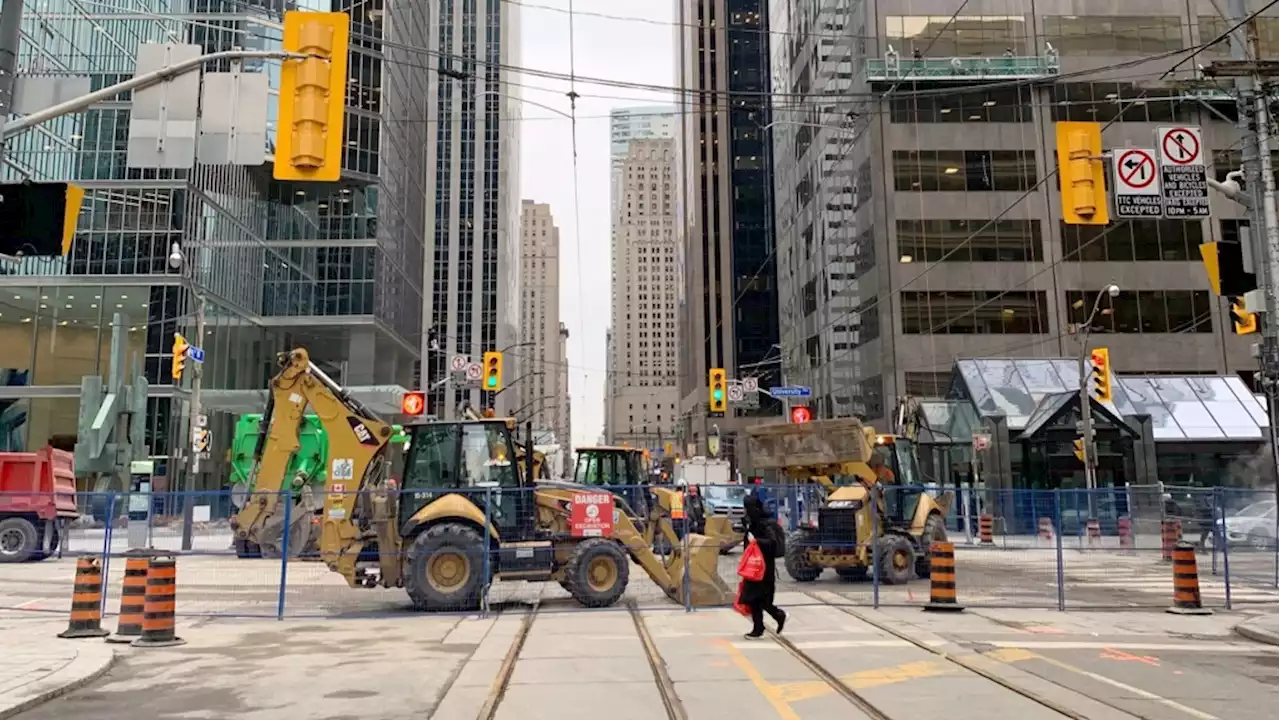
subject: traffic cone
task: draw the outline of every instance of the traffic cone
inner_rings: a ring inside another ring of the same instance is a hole
[[[186,644],[186,641],[176,636],[176,560],[171,557],[150,559],[147,572],[143,622],[141,635],[131,643],[133,647],[150,648],[169,647]]]
[[[954,545],[949,542],[932,542],[930,548],[930,602],[923,607],[925,611],[959,612],[964,609],[957,601]]]
[[[109,632],[101,627],[103,590],[102,569],[98,557],[82,557],[77,559],[69,624],[68,629],[58,634],[59,638],[69,639],[98,638],[106,636]]]

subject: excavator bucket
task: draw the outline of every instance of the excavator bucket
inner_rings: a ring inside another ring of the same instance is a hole
[[[729,517],[713,515],[705,519],[705,534],[716,541],[720,550],[728,550],[743,542],[743,533],[737,531],[733,525],[733,521]]]
[[[799,466],[829,466],[852,462],[867,462],[873,451],[866,430],[857,418],[836,418],[800,423],[778,423],[753,426],[746,428],[748,451],[756,468],[783,468]]]
[[[671,593],[673,599],[696,607],[729,605],[733,599],[733,592],[721,578],[718,571],[718,563],[720,546],[716,538],[691,533],[685,544],[677,545],[670,562],[676,584]],[[687,562],[684,554],[686,543],[689,551]]]

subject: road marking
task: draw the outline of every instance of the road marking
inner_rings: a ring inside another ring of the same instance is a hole
[[[722,645],[730,655],[734,663],[747,677],[762,695],[771,705],[782,720],[801,720],[783,697],[782,692],[776,687],[770,684],[744,654],[729,641],[720,641]]]
[[[1215,716],[1198,710],[1161,696],[1096,673],[1079,668],[1070,664],[1040,655],[1039,659],[1051,665],[1077,674],[1159,703],[1173,709],[1201,720],[1220,720]]]
[[[1160,659],[1150,656],[1140,656],[1131,654],[1118,650],[1113,647],[1106,647],[1099,656],[1102,659],[1139,662],[1156,667],[1161,667]]]
[[[865,647],[871,648],[910,647],[909,643],[901,640],[891,639],[861,641],[857,640],[839,641],[814,641],[794,643],[797,648],[803,650],[852,648]],[[781,646],[748,641],[738,641],[730,643],[739,650],[784,650]]]
[[[840,680],[853,690],[859,690],[954,673],[960,668],[939,659],[938,661],[919,661],[893,666],[857,672],[841,676]],[[834,689],[824,681],[802,681],[775,685],[783,700],[789,702],[797,702],[835,693]]]
[[[1252,654],[1276,654],[1280,649],[1271,646],[1218,643],[1177,644],[1157,643],[1095,642],[1065,641],[1023,641],[990,639],[975,641],[980,643],[1002,648],[1019,648],[1037,650],[1055,649],[1060,650],[1096,650],[1115,649],[1157,651],[1235,653]]]

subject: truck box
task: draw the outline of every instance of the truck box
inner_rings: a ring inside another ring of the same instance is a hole
[[[18,562],[43,559],[55,553],[60,543],[65,539],[67,522],[78,518],[73,457],[71,452],[46,447],[36,452],[0,452],[0,562]]]

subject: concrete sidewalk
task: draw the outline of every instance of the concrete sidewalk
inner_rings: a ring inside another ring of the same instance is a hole
[[[113,649],[100,639],[64,640],[55,636],[65,628],[65,621],[54,620],[52,616],[37,616],[0,613],[0,636],[5,639],[5,651],[0,654],[0,719],[7,718],[76,689],[102,676],[111,666],[115,657]]]
[[[1280,634],[1277,633],[1280,626],[1280,618],[1274,614],[1257,615],[1235,626],[1235,632],[1246,638],[1262,643],[1273,645],[1280,645]]]

